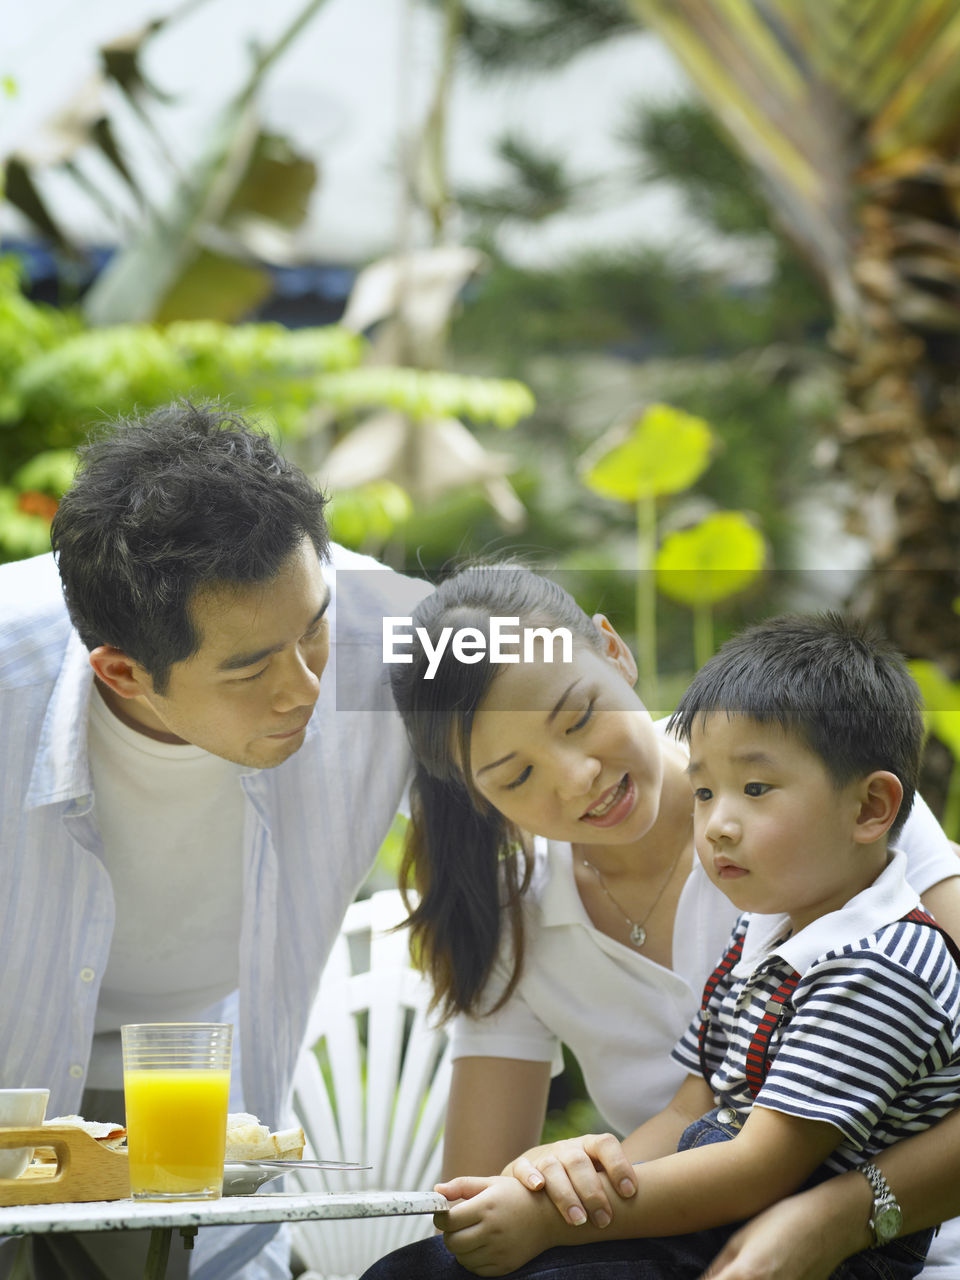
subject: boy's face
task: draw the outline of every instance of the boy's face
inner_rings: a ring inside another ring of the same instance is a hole
[[[694,830],[697,852],[709,877],[741,911],[789,914],[795,931],[839,907],[871,884],[883,866],[883,844],[872,853],[854,838],[862,800],[862,783],[858,780],[838,789],[820,759],[792,733],[742,717],[719,712],[695,723],[690,736],[690,777],[694,790]]]
[[[219,587],[197,593],[190,610],[202,638],[199,650],[189,659],[173,664],[164,694],[156,693],[149,675],[136,663],[130,663],[130,692],[107,701],[120,716],[149,735],[173,742],[186,741],[243,766],[270,768],[283,762],[302,745],[329,653],[328,592],[313,544],[306,538],[273,580],[261,585]]]

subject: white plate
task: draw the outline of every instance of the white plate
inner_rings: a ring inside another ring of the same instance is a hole
[[[290,1170],[252,1163],[232,1163],[228,1161],[224,1166],[224,1174],[222,1195],[227,1196],[249,1195],[254,1193],[265,1183],[273,1179],[281,1177]]]

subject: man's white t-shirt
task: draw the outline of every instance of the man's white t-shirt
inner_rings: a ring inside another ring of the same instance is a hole
[[[110,953],[100,989],[87,1085],[105,1089],[122,1089],[119,1027],[126,1022],[191,1021],[238,988],[239,948],[243,899],[243,795],[239,780],[245,769],[193,745],[161,743],[127,726],[113,714],[95,687],[90,699],[88,742],[96,815],[103,842],[102,858],[114,890],[115,922]]]

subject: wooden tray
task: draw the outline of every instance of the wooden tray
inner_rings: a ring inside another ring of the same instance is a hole
[[[126,1152],[107,1149],[79,1128],[43,1126],[39,1127],[0,1127],[0,1149],[21,1147],[52,1148],[57,1156],[56,1166],[29,1166],[18,1179],[0,1178],[0,1206],[119,1200],[130,1196],[128,1162]]]

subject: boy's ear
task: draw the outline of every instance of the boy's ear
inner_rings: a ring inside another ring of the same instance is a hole
[[[637,682],[638,671],[635,659],[629,648],[604,614],[598,613],[592,616],[592,621],[602,638],[604,655],[612,660],[632,687]]]
[[[122,651],[113,646],[101,645],[90,652],[89,658],[90,664],[98,678],[109,688],[120,696],[126,698],[135,697],[152,688],[152,682],[142,667]]]
[[[903,787],[897,776],[888,771],[875,771],[862,780],[859,790],[860,807],[856,819],[853,835],[855,843],[869,844],[881,839],[887,832],[897,816],[903,796]]]

